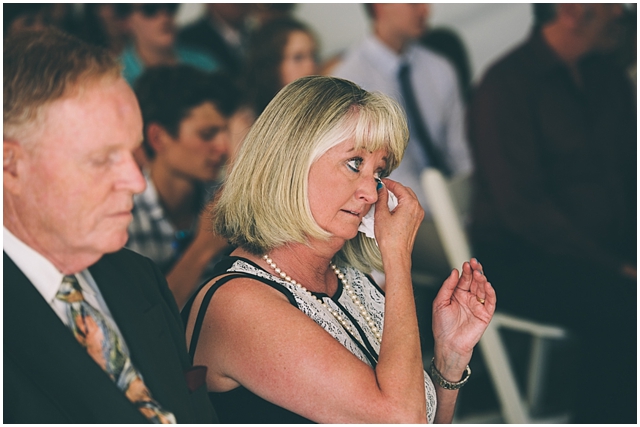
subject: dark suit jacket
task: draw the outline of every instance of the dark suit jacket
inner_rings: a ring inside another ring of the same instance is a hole
[[[141,423],[148,422],[80,345],[49,305],[8,256],[4,253],[4,337],[3,342],[4,382],[4,403],[3,422],[8,423]],[[134,365],[140,372],[153,397],[163,408],[172,412],[179,423],[201,423],[218,421],[207,397],[205,384],[191,392],[185,377],[191,366],[187,354],[182,324],[176,304],[164,278],[152,261],[123,248],[117,253],[105,255],[89,269],[98,286],[126,342]]]

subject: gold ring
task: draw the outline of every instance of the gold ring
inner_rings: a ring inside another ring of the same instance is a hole
[[[486,303],[485,302],[485,299],[483,298],[479,298],[481,297],[476,296],[477,301],[482,304]]]

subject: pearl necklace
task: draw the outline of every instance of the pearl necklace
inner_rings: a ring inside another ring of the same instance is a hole
[[[294,280],[277,266],[267,254],[262,257],[274,270],[279,277],[290,283],[317,300],[328,312],[332,314],[337,321],[341,324],[346,331],[359,341],[354,330],[340,313],[329,306],[321,299],[314,295],[299,283]],[[358,297],[347,281],[343,273],[332,263],[330,265],[334,272],[342,283],[345,291],[359,311],[367,323],[372,333],[378,342],[381,342],[382,336],[375,323]]]

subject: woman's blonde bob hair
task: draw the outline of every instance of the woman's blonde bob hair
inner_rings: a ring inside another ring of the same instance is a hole
[[[219,197],[213,208],[214,230],[234,244],[256,255],[262,255],[277,247],[293,243],[308,244],[308,238],[327,239],[331,235],[317,224],[311,212],[308,197],[308,178],[311,165],[331,148],[350,138],[354,139],[355,149],[365,149],[369,151],[387,150],[387,165],[381,176],[387,176],[401,161],[408,139],[408,129],[403,111],[395,101],[385,95],[367,92],[352,82],[332,77],[311,76],[299,79],[283,88],[270,103],[252,127],[245,139]],[[381,255],[374,240],[359,232],[356,237],[347,242],[336,256],[335,262],[369,272],[373,268],[382,270]]]

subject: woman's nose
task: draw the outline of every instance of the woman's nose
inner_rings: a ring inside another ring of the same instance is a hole
[[[373,204],[377,201],[378,197],[378,186],[379,180],[375,178],[363,178],[361,185],[359,189],[358,198],[364,201],[369,204]]]

